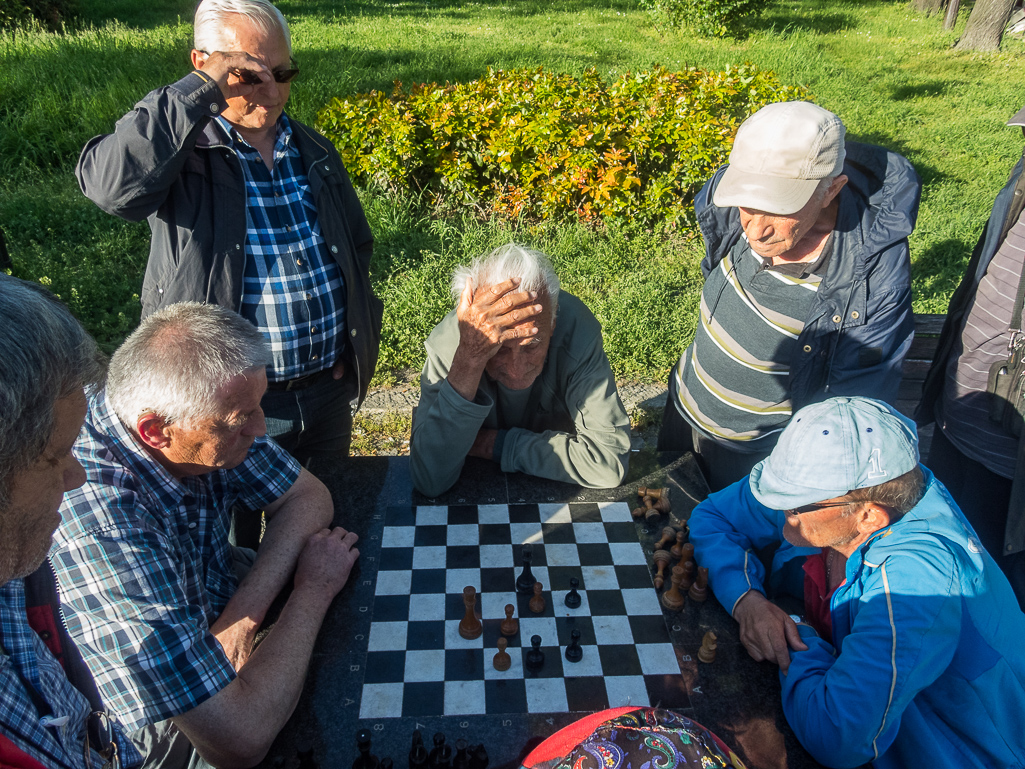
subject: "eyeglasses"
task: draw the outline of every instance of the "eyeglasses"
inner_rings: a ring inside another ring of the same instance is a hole
[[[856,504],[856,502],[823,502],[819,503],[814,503],[787,510],[787,514],[798,515],[819,510],[841,507],[847,507]]]
[[[272,70],[271,75],[276,82],[280,84],[284,84],[289,83],[293,80],[301,73],[297,61],[292,57],[290,57],[290,68]],[[238,78],[239,82],[243,84],[256,86],[263,82],[258,74],[255,70],[247,69],[233,69],[228,71]],[[199,51],[205,55],[210,55],[205,51]]]

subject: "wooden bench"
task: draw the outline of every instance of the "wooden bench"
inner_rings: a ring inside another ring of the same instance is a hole
[[[942,314],[915,314],[915,336],[910,349],[903,363],[903,373],[898,396],[897,408],[904,414],[912,417],[921,399],[924,381],[936,354],[940,335],[946,316]],[[927,457],[934,426],[930,425],[920,430],[920,452],[923,458]]]

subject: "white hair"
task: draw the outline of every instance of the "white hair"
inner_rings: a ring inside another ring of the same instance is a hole
[[[512,278],[521,278],[519,290],[548,294],[553,320],[558,307],[558,298],[560,283],[548,257],[542,252],[513,243],[509,243],[495,249],[487,255],[476,258],[471,264],[458,267],[453,274],[451,288],[453,299],[457,304],[469,280],[475,289],[500,283]]]
[[[155,413],[167,423],[185,423],[206,417],[218,416],[221,407],[216,397],[217,390],[232,379],[250,369],[267,365],[270,360],[269,345],[256,327],[236,313],[223,307],[195,302],[182,302],[167,307],[145,318],[111,358],[106,385],[107,396],[115,413],[128,428],[134,429],[138,418],[147,413]]]
[[[228,50],[230,44],[227,38],[226,30],[234,28],[236,22],[227,17],[238,16],[267,35],[282,31],[290,55],[292,51],[290,30],[284,17],[278,9],[267,0],[203,0],[197,8],[194,19],[194,46],[196,50],[211,52]]]

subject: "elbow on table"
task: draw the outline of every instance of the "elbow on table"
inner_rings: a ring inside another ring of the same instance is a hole
[[[460,467],[453,476],[447,472],[442,472],[436,467],[430,467],[418,461],[413,451],[411,451],[410,473],[413,486],[423,495],[430,498],[437,497],[450,489],[458,478]]]

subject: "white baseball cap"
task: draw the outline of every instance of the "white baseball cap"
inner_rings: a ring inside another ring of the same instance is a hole
[[[784,102],[767,105],[743,122],[738,130],[729,159],[729,165],[713,195],[713,202],[720,207],[743,207],[780,215],[794,214],[806,205],[822,179],[837,176],[842,172],[845,156],[843,123],[836,115],[810,102]]]

